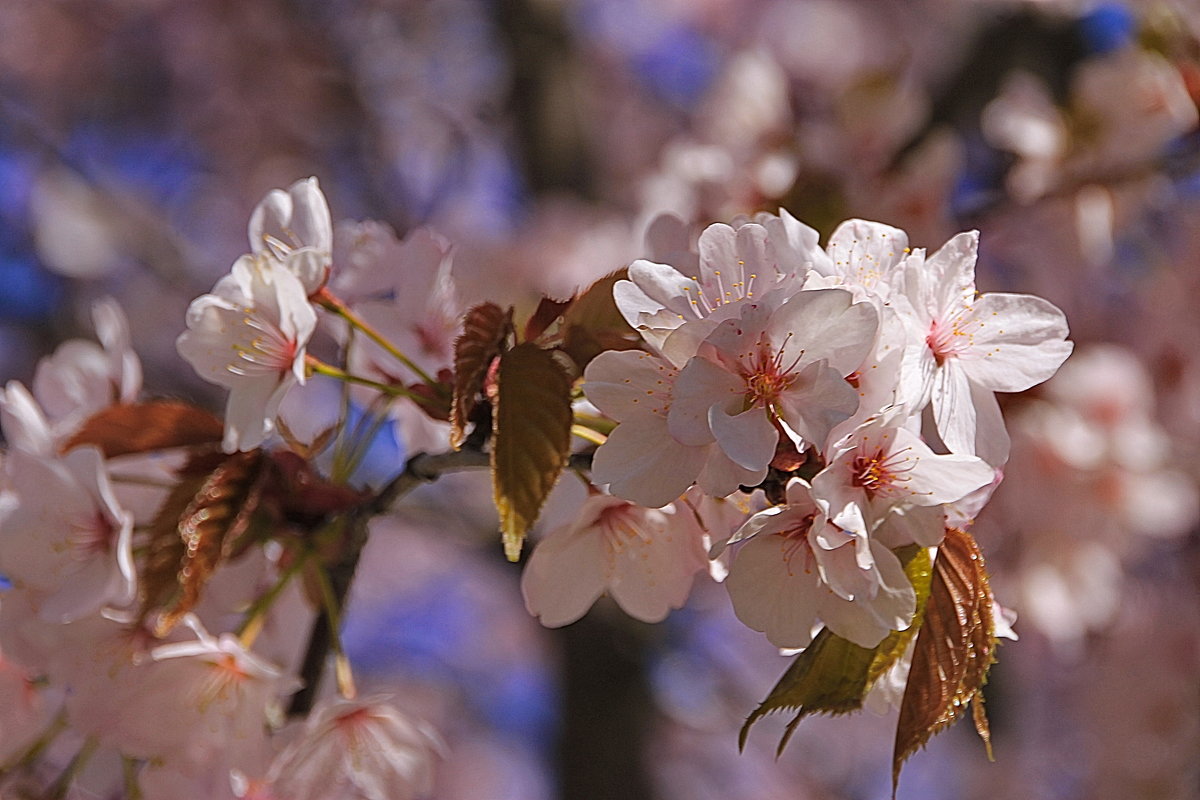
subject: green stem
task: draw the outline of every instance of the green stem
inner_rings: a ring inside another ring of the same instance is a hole
[[[261,627],[262,620],[291,580],[307,561],[307,552],[295,557],[291,564],[282,572],[273,586],[266,592],[257,598],[249,608],[235,632],[244,647],[249,648]]]
[[[324,287],[312,299],[323,307],[346,320],[350,325],[361,331],[390,355],[417,375],[423,382],[436,389],[440,384],[431,376],[410,359],[392,343],[360,317],[350,310],[348,306]]]
[[[314,570],[314,576],[321,595],[323,610],[329,626],[331,636],[330,643],[335,659],[335,674],[337,679],[339,694],[348,699],[352,699],[357,695],[348,659],[344,651],[341,639],[341,611],[330,576],[324,567],[319,567]]]
[[[386,384],[349,373],[339,368],[321,361],[309,354],[306,358],[306,366],[311,373],[322,375],[336,379],[348,384],[354,384],[372,388],[384,394],[394,397],[404,397],[420,404],[428,405],[432,402],[430,398],[422,396],[411,391],[402,385],[396,384]]]

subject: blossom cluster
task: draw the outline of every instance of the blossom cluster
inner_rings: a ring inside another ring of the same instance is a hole
[[[141,363],[131,347],[126,316],[116,304],[102,301],[93,310],[99,343],[70,340],[40,364],[31,390],[14,380],[0,396],[0,419],[7,445],[0,491],[0,571],[9,585],[0,604],[0,675],[8,700],[0,708],[0,794],[38,797],[47,785],[89,796],[244,798],[404,798],[428,791],[440,740],[427,725],[400,712],[387,696],[323,693],[312,710],[285,724],[284,709],[303,681],[299,631],[314,615],[293,577],[304,554],[279,546],[297,533],[284,530],[205,577],[204,593],[175,617],[154,603],[153,562],[163,546],[160,524],[189,465],[187,448],[139,450],[130,440],[164,433],[151,404],[143,404]],[[251,253],[241,257],[211,291],[192,303],[178,350],[202,375],[229,389],[223,432],[210,443],[214,454],[253,450],[275,431],[277,412],[288,390],[306,381],[305,348],[316,327],[317,312],[307,298],[326,282],[333,247],[329,210],[315,178],[269,194],[256,209],[250,222]],[[206,546],[200,528],[221,512],[210,506],[193,515],[190,544],[182,527],[177,534],[191,551]],[[194,558],[179,569],[177,597],[205,566]],[[115,414],[129,423],[95,440],[95,430]],[[124,441],[112,454],[112,435]]]
[[[784,211],[708,226],[683,250],[666,251],[661,240],[689,238],[681,223],[666,216],[650,227],[649,251],[672,252],[673,263],[635,260],[619,280],[596,283],[618,326],[597,353],[559,350],[584,368],[570,379],[543,343],[571,337],[531,314],[523,342],[514,345],[513,314],[461,308],[450,276],[452,247],[426,230],[400,241],[374,222],[333,227],[326,199],[313,178],[269,193],[250,216],[250,252],[190,307],[176,347],[200,376],[229,390],[223,422],[212,437],[198,411],[139,404],[141,373],[122,312],[109,303],[95,309],[100,345],[71,341],[41,365],[32,392],[13,382],[0,403],[7,441],[0,523],[0,572],[13,583],[0,608],[0,641],[7,676],[28,686],[27,703],[5,710],[4,772],[25,780],[47,741],[108,762],[146,797],[407,798],[428,790],[438,737],[379,697],[359,699],[338,636],[338,621],[362,543],[352,532],[398,497],[418,459],[392,464],[383,487],[359,471],[375,432],[399,429],[407,447],[427,446],[469,467],[489,450],[494,473],[499,440],[521,416],[550,421],[530,407],[482,421],[478,410],[513,396],[504,378],[517,352],[566,388],[561,398],[589,494],[575,516],[540,539],[522,575],[525,606],[548,627],[577,621],[605,593],[636,619],[655,623],[684,604],[698,572],[723,576],[736,617],[780,648],[805,648],[821,628],[866,649],[913,625],[923,602],[906,568],[916,551],[939,547],[948,529],[965,529],[999,483],[1010,446],[994,393],[1022,391],[1050,377],[1071,352],[1064,315],[1044,299],[1018,294],[979,294],[974,285],[977,233],[961,233],[932,254],[910,247],[904,230],[858,219],[841,224],[822,247],[817,232]],[[313,618],[332,630],[338,692],[313,709],[295,700],[321,677],[281,634],[291,620]],[[312,387],[318,377],[345,385],[330,420]],[[329,333],[338,361],[329,363],[309,352],[322,328]],[[520,435],[539,448],[550,434],[525,425]],[[470,322],[489,319],[497,326],[481,340]],[[280,723],[289,697],[293,723]]]
[[[999,483],[1009,444],[994,392],[1020,392],[1050,377],[1071,352],[1065,319],[1057,308],[1035,296],[976,292],[974,274],[978,234],[961,233],[931,255],[909,246],[905,231],[857,219],[839,225],[823,249],[814,230],[783,212],[705,228],[685,264],[636,260],[614,290],[615,303],[645,344],[638,350],[602,353],[588,366],[583,387],[587,400],[617,424],[594,455],[592,478],[616,497],[594,496],[576,523],[551,535],[533,556],[524,584],[528,606],[550,625],[577,619],[604,586],[632,616],[653,621],[682,604],[708,534],[713,556],[732,548],[726,583],[738,618],[782,648],[804,647],[821,626],[864,647],[874,647],[891,631],[909,627],[915,611],[914,590],[894,551],[905,546],[936,547],[948,526],[966,526]],[[703,501],[763,487],[771,504],[731,530],[702,530]]]

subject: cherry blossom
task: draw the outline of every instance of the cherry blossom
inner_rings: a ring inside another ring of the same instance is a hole
[[[411,800],[431,790],[435,759],[442,749],[442,743],[426,725],[405,715],[379,695],[354,701],[338,699],[323,704],[311,713],[301,735],[277,756],[270,768],[266,782],[271,787],[245,785],[261,795],[299,800]]]
[[[913,432],[896,424],[898,414],[879,415],[865,423],[833,449],[828,466],[812,479],[813,491],[836,525],[848,527],[863,519],[871,533],[895,511],[903,512],[906,507],[937,507],[955,501],[992,482],[995,472],[983,460],[971,455],[937,455]],[[909,540],[925,546],[934,546],[941,541],[945,528],[941,508],[931,508],[931,514],[909,513],[904,529]],[[891,541],[894,546],[908,541]]]
[[[780,265],[776,250],[764,227],[757,224],[746,224],[736,228],[717,222],[700,234],[698,274],[689,275],[672,266],[639,259],[629,266],[629,280],[618,281],[614,288],[614,299],[623,316],[649,343],[680,365],[694,352],[694,344],[704,337],[719,322],[736,314],[741,304],[785,283],[787,278],[795,276],[797,265]],[[675,336],[672,345],[666,342],[678,328],[697,322],[688,328],[689,337]]]
[[[905,268],[905,288],[911,304],[915,329],[926,343],[907,361],[904,379],[920,386],[921,405],[930,401],[938,434],[952,452],[980,455],[993,464],[1001,464],[1007,459],[1008,439],[993,392],[1020,392],[1050,378],[1072,351],[1064,314],[1049,302],[1031,295],[991,293],[977,297],[974,277],[978,232],[959,233],[928,259],[910,259]]]
[[[91,446],[74,449],[60,459],[14,450],[5,465],[13,495],[0,532],[0,570],[18,586],[29,591],[39,614],[46,620],[68,622],[94,612],[107,605],[120,607],[132,601],[136,587],[132,548],[132,516],[116,503],[100,451]]]
[[[179,352],[203,378],[230,389],[225,418],[226,422],[224,445],[226,451],[249,450],[260,445],[274,429],[274,419],[287,389],[305,380],[305,348],[316,327],[316,314],[299,279],[283,266],[270,259],[243,256],[233,266],[231,274],[220,280],[211,293],[194,300],[187,311],[187,330],[176,340]]]
[[[604,352],[591,362],[585,372],[584,392],[597,408],[620,423],[594,455],[592,476],[597,484],[608,484],[611,493],[648,507],[660,507],[672,502],[694,483],[713,496],[726,496],[740,485],[753,485],[762,479],[762,471],[744,468],[729,458],[713,440],[699,444],[687,444],[676,439],[668,428],[668,415],[673,399],[673,385],[680,371],[664,358],[638,351]]]
[[[574,522],[552,531],[534,550],[521,580],[527,608],[548,627],[560,627],[581,618],[601,595],[607,593],[628,615],[646,622],[661,622],[672,608],[681,607],[687,598],[695,574],[707,565],[703,542],[703,534],[689,508],[670,505],[660,509],[647,509],[616,497],[595,494],[587,499]]]
[[[674,401],[667,416],[670,434],[686,445],[704,445],[715,441],[725,454],[738,465],[762,476],[774,453],[778,435],[776,424],[794,438],[822,444],[834,426],[853,415],[858,407],[858,394],[845,378],[857,369],[874,346],[878,317],[870,303],[852,303],[851,293],[837,289],[798,292],[781,303],[754,303],[743,306],[740,317],[722,322],[705,341],[701,354],[687,362],[675,382]]]
[[[773,507],[752,516],[730,541],[731,546],[740,542],[725,582],[737,617],[751,629],[764,632],[772,643],[780,647],[806,647],[822,621],[834,633],[864,647],[874,647],[891,631],[908,627],[915,611],[915,593],[896,555],[860,531],[846,530],[832,523],[812,496],[811,487],[798,478],[788,483],[786,505]]]

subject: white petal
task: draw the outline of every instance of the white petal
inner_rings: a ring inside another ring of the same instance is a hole
[[[972,382],[991,390],[1009,392],[1022,391],[1048,379],[1071,353],[1074,343],[1065,340],[1068,332],[1065,315],[1056,307],[1044,299],[1028,295],[991,293],[983,296],[974,305],[971,316],[980,326],[975,333],[969,357],[964,353],[963,367]]]

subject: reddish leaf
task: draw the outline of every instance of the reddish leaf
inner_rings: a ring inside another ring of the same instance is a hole
[[[512,332],[512,309],[505,310],[492,303],[485,303],[468,310],[463,321],[463,330],[455,343],[453,402],[450,410],[451,432],[451,445],[457,449],[465,439],[466,428],[471,411],[480,392],[492,361],[501,353],[505,341]]]
[[[555,484],[569,456],[572,413],[570,400],[571,382],[551,352],[526,341],[501,355],[497,373],[493,417],[493,447],[491,456],[494,498],[499,515],[506,556],[514,562],[518,557],[525,534],[536,519],[546,498]]]
[[[916,592],[918,612],[911,625],[903,631],[893,631],[876,648],[864,648],[823,629],[806,649],[796,657],[767,697],[748,718],[739,735],[739,748],[744,746],[750,727],[760,718],[772,712],[786,710],[797,712],[782,736],[777,749],[781,753],[801,719],[815,713],[836,715],[860,709],[867,694],[878,678],[901,657],[921,623],[920,612],[930,588],[931,567],[927,550],[914,545],[896,551]]]
[[[250,533],[252,519],[259,508],[268,474],[268,461],[260,450],[230,454],[204,454],[192,459],[181,471],[182,479],[160,508],[151,527],[151,537],[142,571],[143,616],[158,608],[163,612],[157,626],[158,635],[163,635],[199,602],[204,586],[220,564],[243,551],[254,538]]]
[[[613,298],[613,288],[617,281],[627,278],[627,270],[622,269],[600,279],[578,296],[563,315],[563,341],[560,348],[574,360],[580,374],[594,356],[606,350],[619,350],[632,349],[641,345],[640,337],[625,320],[618,309]]]
[[[992,608],[993,599],[980,550],[972,536],[958,529],[948,529],[934,563],[933,576],[924,621],[916,640],[909,676],[899,715],[893,758],[893,797],[903,762],[933,736],[960,718],[972,700],[976,703],[976,726],[987,744],[989,740],[980,691],[986,680],[988,669],[995,659],[996,636]]]
[[[544,333],[554,321],[558,319],[568,307],[572,305],[573,299],[563,300],[557,300],[546,297],[542,297],[536,309],[525,325],[522,337],[522,341],[534,341]]]
[[[178,401],[151,401],[143,403],[115,405],[102,410],[86,420],[80,429],[62,448],[63,453],[80,445],[97,445],[106,458],[169,448],[220,443],[223,437],[223,422],[207,411]]]

